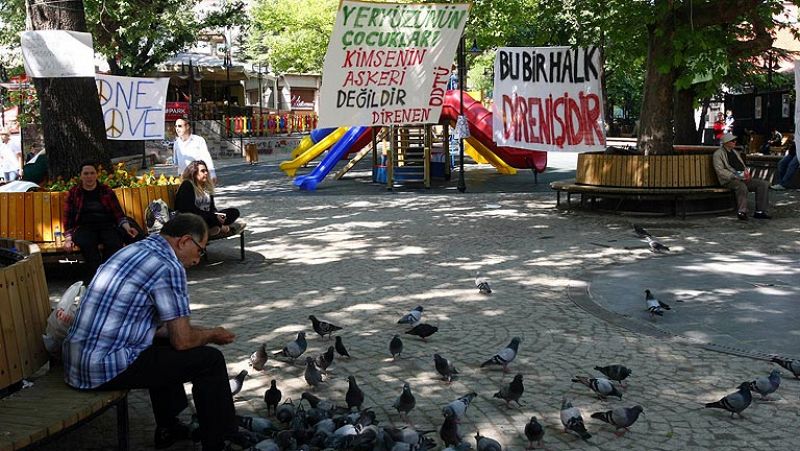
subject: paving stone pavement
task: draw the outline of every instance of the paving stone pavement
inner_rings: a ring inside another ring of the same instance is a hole
[[[654,336],[629,330],[573,303],[569,288],[587,282],[590,272],[626,264],[636,278],[635,263],[657,259],[644,247],[608,242],[615,237],[631,237],[631,222],[670,231],[664,243],[700,256],[724,252],[745,259],[750,255],[779,253],[797,260],[800,195],[795,192],[774,193],[774,220],[740,222],[733,217],[639,218],[555,210],[555,195],[547,190],[546,180],[569,177],[569,168],[555,168],[534,187],[529,172],[512,177],[496,175],[489,167],[469,167],[466,194],[455,191],[455,181],[429,189],[399,189],[390,192],[360,176],[324,182],[315,193],[298,193],[273,165],[249,166],[233,161],[221,163],[218,205],[239,207],[248,222],[247,259],[239,263],[236,239],[210,244],[210,263],[188,270],[194,324],[228,327],[238,335],[235,343],[222,347],[232,374],[246,368],[249,354],[263,341],[276,351],[303,329],[309,334],[309,356],[321,353],[330,343],[313,334],[307,315],[312,314],[345,327],[341,334],[354,358],[334,362],[331,381],[313,392],[343,404],[348,375],[354,374],[382,424],[403,424],[391,407],[406,380],[417,398],[417,408],[409,415],[418,427],[439,429],[443,405],[473,390],[480,394],[468,411],[460,432],[473,443],[476,429],[514,451],[527,447],[522,428],[533,414],[546,425],[545,445],[549,449],[608,450],[612,449],[675,450],[795,449],[800,381],[784,375],[783,383],[771,402],[754,401],[742,420],[701,406],[733,391],[739,383],[768,373],[773,365],[765,361],[710,351],[669,335]],[[297,400],[306,389],[301,365],[270,359],[263,373],[250,375],[236,401],[238,412],[264,414],[263,393],[274,378],[285,396]],[[571,376],[595,374],[593,366],[622,362],[634,370],[622,401],[600,401],[584,387],[570,382]],[[112,448],[115,442],[114,414],[110,412],[42,449],[101,450]],[[415,305],[425,305],[424,320],[440,328],[427,342],[401,334],[406,346],[402,358],[392,362],[387,346],[393,334],[405,331],[395,321]],[[146,392],[134,391],[130,402],[132,450],[151,450],[153,424]],[[588,417],[592,412],[641,404],[645,413],[624,437],[616,438],[611,427]],[[592,437],[587,443],[560,431],[559,406],[565,396],[581,409]],[[515,336],[524,337],[510,374],[477,367]],[[524,375],[523,407],[510,409],[492,395],[518,372]],[[436,377],[432,355],[437,352],[454,361],[461,374],[449,387]],[[494,292],[489,296],[480,295],[473,285],[477,270],[490,278]],[[68,278],[51,277],[51,296],[56,298],[69,283]],[[175,450],[200,449],[188,444],[177,444]],[[798,337],[797,327],[783,332]]]

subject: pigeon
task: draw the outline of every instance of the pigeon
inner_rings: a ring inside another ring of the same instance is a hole
[[[393,358],[393,360],[402,353],[403,349],[403,343],[401,339],[400,339],[398,335],[394,335],[392,339],[389,344],[389,350]]]
[[[519,400],[524,391],[523,380],[523,375],[518,373],[508,385],[501,388],[498,392],[494,394],[494,397],[505,400],[507,408],[510,408],[510,402],[513,401],[519,406],[521,406]]]
[[[442,440],[445,446],[453,445],[456,446],[463,442],[459,433],[458,421],[454,414],[445,413],[444,417],[444,421],[439,431]]]
[[[629,433],[629,427],[636,422],[640,414],[644,414],[643,409],[640,405],[638,405],[631,407],[619,407],[603,412],[598,412],[591,414],[591,417],[605,422],[613,426],[617,429],[615,433],[618,437],[623,435],[627,430]]]
[[[275,409],[275,418],[282,423],[289,423],[295,415],[296,409],[290,397]]]
[[[255,444],[252,449],[256,451],[280,451],[280,448],[276,441],[272,439],[265,439]]]
[[[767,396],[775,391],[779,388],[781,381],[781,372],[774,368],[767,377],[760,377],[754,380],[750,384],[750,390],[758,393],[761,395],[761,399],[768,399]]]
[[[632,371],[628,368],[622,365],[618,364],[611,365],[602,367],[598,366],[594,367],[595,370],[600,372],[606,376],[610,380],[616,381],[617,382],[624,386],[623,382],[627,377],[631,375]]]
[[[669,247],[656,240],[651,237],[645,237],[645,239],[648,243],[651,252],[656,253],[665,253],[670,251]]]
[[[426,341],[426,338],[432,335],[438,331],[438,327],[427,324],[422,323],[417,325],[411,329],[405,332],[406,334],[418,336],[424,341]]]
[[[244,380],[248,374],[248,370],[241,370],[234,378],[230,378],[229,380],[231,395],[234,396],[238,394],[242,390]]]
[[[356,407],[360,411],[361,407],[364,401],[364,395],[363,391],[359,388],[356,382],[355,376],[350,375],[348,378],[348,389],[346,393],[345,399],[347,404],[348,409],[352,410],[352,407]]]
[[[534,415],[530,420],[525,426],[524,431],[525,435],[529,442],[529,446],[525,449],[533,449],[533,442],[537,442],[538,446],[542,446],[542,440],[544,436],[545,431],[542,425],[540,424]]]
[[[322,373],[327,373],[327,368],[333,363],[334,359],[334,346],[329,346],[326,352],[325,352],[316,358],[315,363]]]
[[[485,294],[487,295],[492,293],[490,285],[488,281],[485,277],[480,276],[480,273],[476,273],[475,284],[478,289],[480,294]]]
[[[571,381],[580,383],[586,386],[596,393],[601,399],[606,399],[606,397],[611,396],[618,397],[621,401],[622,397],[622,394],[612,382],[605,378],[589,378],[581,376],[576,376],[571,379]]]
[[[644,239],[648,237],[652,238],[652,236],[648,231],[638,224],[633,224],[633,227],[635,232],[638,237]]]
[[[416,402],[415,398],[411,392],[410,384],[406,382],[403,386],[402,391],[400,395],[392,406],[407,419],[408,413],[414,409]]]
[[[420,305],[403,316],[397,321],[397,324],[407,324],[412,327],[413,327],[420,323],[423,311],[423,307]]]
[[[236,416],[239,426],[256,433],[264,435],[271,435],[279,429],[270,420],[261,417],[247,416]]]
[[[281,391],[277,387],[274,378],[270,383],[270,388],[265,391],[264,397],[264,401],[267,406],[267,413],[269,416],[270,408],[276,410],[278,405],[280,402],[282,395]]]
[[[491,358],[481,364],[482,368],[490,364],[497,365],[502,365],[504,372],[509,372],[508,366],[517,356],[519,345],[522,339],[518,337],[514,337],[509,344],[509,345],[501,350]]]
[[[477,395],[474,391],[468,394],[461,397],[450,403],[442,409],[442,413],[446,417],[451,414],[459,423],[465,414],[467,409],[471,403]]]
[[[650,317],[653,318],[657,315],[658,316],[663,316],[665,310],[671,310],[671,307],[667,304],[655,298],[649,289],[645,289],[645,300],[647,305],[647,309],[650,314]]]
[[[462,442],[458,444],[453,446],[449,446],[442,451],[467,451],[472,450],[472,445],[467,442]]]
[[[736,413],[743,419],[741,412],[745,410],[752,402],[752,397],[750,389],[750,382],[742,382],[739,386],[737,391],[727,395],[718,401],[704,404],[706,408],[718,408],[731,412],[731,417],[732,419]]]
[[[792,373],[796,378],[800,379],[800,360],[795,360],[783,359],[776,357],[772,357],[771,361],[779,365]]]
[[[476,435],[475,437],[476,441],[476,445],[477,451],[502,451],[502,446],[495,440],[481,435],[479,431],[476,431]]]
[[[422,430],[418,431],[411,427],[403,427],[399,428],[385,428],[386,433],[391,437],[391,439],[397,443],[403,443],[411,445],[418,445],[425,439],[424,435],[436,431],[434,430]]]
[[[309,319],[313,322],[312,323],[313,330],[323,338],[324,338],[326,334],[330,338],[334,332],[342,329],[342,327],[337,326],[327,322],[318,320],[314,315],[309,315]]]
[[[341,337],[336,335],[335,340],[335,350],[340,356],[349,358],[351,357],[344,345]]]
[[[449,385],[452,381],[454,375],[459,373],[452,362],[438,354],[434,354],[434,360],[436,371],[442,376],[442,380],[446,380]]]
[[[322,374],[316,366],[314,358],[310,357],[306,357],[306,367],[304,373],[304,378],[307,383],[313,387],[317,387],[320,383],[324,382]]]
[[[587,432],[583,420],[580,410],[572,405],[570,401],[565,398],[562,400],[562,404],[560,414],[560,418],[565,432],[571,432],[578,435],[581,439],[586,440],[591,439],[591,434]]]
[[[297,338],[293,341],[288,343],[282,350],[273,354],[276,356],[282,356],[290,358],[293,361],[300,356],[306,351],[307,347],[307,342],[305,336],[305,332],[298,332]]]
[[[268,355],[266,351],[266,344],[262,343],[256,351],[251,354],[250,359],[250,365],[254,370],[258,371],[262,371],[265,365],[268,360]]]

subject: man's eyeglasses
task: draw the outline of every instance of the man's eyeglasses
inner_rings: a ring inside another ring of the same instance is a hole
[[[200,257],[205,257],[206,255],[206,249],[199,244],[190,234],[189,236],[191,240],[198,248]]]

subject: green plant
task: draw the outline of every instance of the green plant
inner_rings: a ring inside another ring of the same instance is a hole
[[[109,172],[100,165],[98,172],[98,182],[107,185],[111,188],[128,188],[152,186],[158,186],[177,185],[181,183],[180,178],[173,176],[168,177],[163,174],[157,177],[152,169],[147,173],[138,176],[135,170],[131,170],[127,169],[124,163],[118,163],[113,171]],[[81,179],[77,176],[67,179],[62,177],[58,177],[52,182],[43,187],[47,191],[55,192],[66,191],[79,184]]]

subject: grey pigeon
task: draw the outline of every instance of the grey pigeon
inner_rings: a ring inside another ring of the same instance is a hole
[[[624,386],[624,380],[633,373],[631,370],[623,365],[617,364],[610,365],[601,367],[599,366],[595,366],[594,369],[600,372],[606,376],[610,380],[615,381],[619,383]]]
[[[398,335],[394,335],[389,344],[389,350],[393,358],[394,359],[402,353],[403,349],[403,343],[401,339],[400,339]]]
[[[796,360],[784,359],[778,357],[774,357],[770,360],[779,365],[792,373],[795,377],[800,379],[800,360]]]
[[[475,284],[481,294],[491,294],[492,290],[488,281],[486,278],[481,276],[480,273],[476,273]]]
[[[275,411],[277,407],[280,402],[282,395],[281,391],[277,387],[274,378],[270,383],[270,388],[265,391],[264,401],[267,406],[267,414],[269,415],[271,407]]]
[[[256,351],[251,354],[250,359],[250,366],[257,371],[262,371],[265,365],[268,360],[268,355],[266,351],[266,346],[263,342]]]
[[[476,443],[476,447],[477,451],[502,451],[502,446],[495,440],[491,438],[487,437],[481,435],[479,431],[476,431],[476,437],[475,435]]]
[[[602,400],[609,396],[618,397],[621,401],[622,397],[622,394],[616,386],[612,382],[605,378],[589,378],[581,376],[576,376],[570,381],[580,383],[586,386],[596,393]]]
[[[591,439],[591,434],[587,432],[583,420],[580,410],[576,407],[574,407],[570,401],[565,398],[562,400],[562,404],[560,414],[560,418],[565,432],[570,432],[578,435],[581,439],[586,440]]]
[[[645,298],[647,309],[649,313],[651,318],[653,318],[657,315],[658,316],[663,316],[665,310],[671,310],[671,307],[667,304],[655,298],[650,290],[646,288],[645,293]]]
[[[316,358],[315,362],[317,366],[322,372],[326,373],[329,366],[333,363],[334,359],[334,346],[329,346],[326,352],[325,352]]]
[[[505,400],[506,406],[510,408],[510,402],[515,402],[519,406],[521,406],[519,400],[524,391],[523,380],[523,375],[518,373],[508,385],[502,387],[498,392],[494,394],[494,397]]]
[[[644,238],[648,243],[651,252],[656,253],[665,253],[670,251],[669,247],[654,239],[648,236]]]
[[[398,320],[397,324],[407,324],[413,327],[417,325],[421,321],[421,317],[423,312],[423,307],[420,305],[414,309],[410,311]]]
[[[542,425],[540,424],[534,415],[526,425],[524,429],[525,435],[529,442],[527,449],[533,449],[533,442],[537,442],[537,446],[538,444],[541,448],[545,431]]]
[[[422,323],[417,325],[411,329],[405,332],[405,334],[419,336],[423,341],[427,341],[426,339],[438,331],[438,327],[427,324]]]
[[[348,388],[345,399],[347,404],[348,409],[352,409],[352,407],[356,407],[360,411],[364,401],[364,395],[363,391],[359,388],[356,382],[355,376],[351,375],[348,378]]]
[[[652,237],[652,235],[644,228],[638,224],[633,224],[633,227],[635,232],[638,237],[644,239],[648,237]]]
[[[446,413],[444,416],[444,421],[439,431],[442,440],[445,446],[454,445],[454,446],[459,445],[462,441],[459,431],[458,422],[454,414]]]
[[[605,422],[613,426],[617,429],[614,433],[618,436],[622,436],[626,431],[629,432],[629,427],[636,422],[640,414],[644,414],[642,406],[637,405],[632,407],[619,407],[603,412],[598,412],[591,414],[591,417]]]
[[[236,395],[242,390],[244,380],[248,374],[248,370],[242,370],[233,378],[229,379],[230,388],[232,396]]]
[[[281,449],[275,440],[271,439],[265,439],[255,444],[252,449],[256,451],[281,451]]]
[[[403,415],[403,416],[407,421],[407,416],[410,411],[414,409],[416,402],[415,398],[411,392],[410,384],[406,382],[403,386],[401,393],[393,405],[396,410]]]
[[[768,399],[767,396],[775,391],[779,388],[781,381],[781,374],[779,370],[773,369],[768,376],[762,376],[752,381],[750,385],[750,390],[755,391],[760,394],[762,399]]]
[[[448,384],[450,384],[455,374],[458,374],[458,371],[450,361],[439,354],[434,354],[435,367],[437,371]]]
[[[411,427],[403,427],[401,428],[385,428],[385,430],[390,437],[396,442],[404,443],[416,446],[423,441],[425,434],[435,432],[435,430],[417,430]]]
[[[306,357],[306,367],[304,373],[304,378],[307,383],[313,387],[317,387],[320,383],[324,382],[322,374],[316,366],[314,358],[310,357]]]
[[[335,350],[340,356],[349,358],[351,357],[342,340],[341,336],[336,336],[335,339]]]
[[[474,391],[451,402],[441,410],[444,416],[452,415],[458,422],[462,419],[471,403],[477,395]]]
[[[294,341],[290,342],[280,351],[273,354],[276,356],[282,356],[290,358],[293,361],[300,356],[305,352],[307,348],[307,344],[305,332],[299,332],[296,339]]]
[[[329,338],[335,332],[343,328],[332,324],[328,322],[318,320],[314,315],[309,315],[308,319],[309,318],[312,322],[312,326],[314,331],[324,338],[327,334]]]
[[[736,413],[743,419],[741,412],[745,410],[752,403],[752,397],[750,389],[750,382],[742,382],[739,386],[737,391],[727,395],[718,401],[704,404],[706,408],[718,408],[731,412],[731,417],[732,419]]]
[[[256,433],[264,435],[271,435],[280,429],[269,420],[265,418],[252,416],[236,416],[239,426]]]
[[[509,372],[508,366],[517,356],[519,345],[522,340],[520,337],[513,337],[509,345],[501,350],[491,358],[481,364],[482,368],[489,365],[501,365],[504,372]]]
[[[295,415],[296,408],[292,401],[290,397],[275,409],[275,418],[282,423],[289,423]]]
[[[470,442],[463,442],[463,441],[457,445],[449,446],[442,451],[468,451],[472,449],[472,446],[468,443]]]

